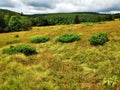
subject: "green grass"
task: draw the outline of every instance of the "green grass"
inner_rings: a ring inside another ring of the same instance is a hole
[[[82,24],[72,25],[62,25],[58,26],[42,27],[33,27],[33,29],[29,31],[18,32],[6,33],[0,35],[0,86],[0,90],[119,90],[120,82],[120,46],[120,21],[118,20],[116,21],[106,22],[102,24],[97,23],[95,24],[91,27],[86,26]],[[20,45],[21,44],[26,44],[32,46],[34,46],[37,50],[37,54],[28,56],[25,55],[20,53],[10,55],[4,54],[2,54],[2,50],[5,48],[9,48],[9,47],[10,45],[14,46]],[[102,33],[100,32],[104,32],[108,33],[109,40],[110,41],[101,46],[91,46],[88,40],[89,38],[97,33]],[[55,39],[61,35],[66,34],[66,33],[83,35],[83,37],[78,41],[71,43],[59,43],[55,42]],[[40,36],[48,36],[51,38],[49,42],[45,43],[38,44],[34,44],[29,42],[31,38],[35,36]],[[13,43],[9,45],[6,45],[6,41],[7,42],[16,38],[13,37],[17,34],[21,37],[17,38],[21,40],[22,41],[17,43]],[[109,83],[115,85],[110,86]]]

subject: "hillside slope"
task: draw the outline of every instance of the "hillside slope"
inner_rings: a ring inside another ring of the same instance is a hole
[[[7,15],[11,15],[9,16],[14,15],[19,15],[19,13],[5,9],[0,9],[0,14]]]
[[[119,90],[120,86],[120,51],[120,20],[115,20],[115,21],[96,23],[86,23],[71,25],[64,25],[40,27],[33,27],[33,29],[29,31],[6,33],[0,34],[0,51],[1,49],[0,56],[0,89],[2,90],[6,89],[7,90],[9,89],[14,90],[14,89],[21,90],[108,90]],[[37,48],[37,54],[30,56],[26,56],[22,54],[16,54],[12,55],[2,54],[2,49],[8,47],[12,45],[13,46],[17,45],[20,44],[28,44]],[[91,36],[100,32],[107,32],[109,38],[111,40],[102,46],[91,46],[88,40]],[[82,36],[81,40],[71,43],[63,43],[55,42],[55,39],[59,36],[66,33],[69,34],[74,34],[72,33],[78,34]],[[38,44],[32,44],[30,43],[30,39],[35,36],[48,36],[51,38],[49,42]],[[15,35],[19,35],[19,37],[15,39]],[[110,85],[109,83],[110,80]]]

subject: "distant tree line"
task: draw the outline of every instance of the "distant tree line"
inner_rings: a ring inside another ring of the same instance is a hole
[[[35,26],[43,26],[54,25],[69,24],[78,24],[84,22],[94,22],[109,21],[114,20],[113,16],[110,14],[52,14],[50,15],[44,15],[43,17],[43,15],[32,18],[32,25]]]
[[[1,10],[0,8],[0,33],[5,32],[21,31],[30,30],[31,27],[34,26],[45,26],[56,25],[73,24],[77,24],[85,22],[94,22],[109,21],[114,20],[116,18],[120,18],[120,14],[102,14],[94,13],[96,14],[92,13],[69,13],[59,14],[61,13],[57,14],[51,14],[35,15],[24,15],[22,12],[21,14],[9,11],[10,10]]]
[[[113,18],[115,19],[116,18],[120,18],[120,13],[115,13],[117,14],[112,14]]]

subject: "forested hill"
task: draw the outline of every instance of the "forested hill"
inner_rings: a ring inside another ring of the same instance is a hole
[[[21,15],[19,13],[5,9],[0,9],[0,14],[7,15]]]
[[[105,15],[107,14],[102,14],[95,12],[73,12],[69,13],[55,13],[41,14],[34,14],[28,15],[24,14],[24,16],[33,17],[45,16],[54,15],[77,15],[75,14],[79,15],[77,14],[82,15],[87,15],[85,14],[92,15]],[[0,16],[1,14],[6,15],[23,15],[22,11],[21,13],[20,13],[13,11],[12,11],[5,9],[0,9]],[[120,17],[120,13],[116,13],[118,14],[112,14],[113,17],[118,18]]]
[[[33,17],[39,16],[50,15],[54,15],[58,14],[56,15],[67,14],[100,14],[96,12],[72,12],[70,13],[55,13],[41,14],[35,14],[27,15],[29,14],[25,15],[25,13],[24,16]],[[20,13],[12,11],[5,9],[0,9],[0,16],[1,14],[6,15],[19,15],[23,14],[22,12]]]
[[[1,33],[4,32],[22,31],[27,30],[31,30],[29,29],[33,26],[43,26],[60,25],[73,24],[77,24],[85,22],[94,22],[92,23],[107,21],[111,21],[117,18],[120,18],[120,14],[101,14],[94,12],[82,12],[66,13],[56,13],[40,14],[30,15],[26,15],[22,13],[19,13],[12,11],[1,9],[0,10],[0,31]]]
[[[26,15],[24,16],[33,17],[45,16],[54,15],[66,15],[70,14],[68,15],[81,14],[99,14],[101,13],[93,12],[73,12],[69,13],[53,13],[41,14],[36,14]]]
[[[23,16],[22,14],[12,11],[4,9],[0,9],[0,33],[7,32],[19,31],[28,30],[30,29],[32,24],[30,18],[26,17],[28,16]]]

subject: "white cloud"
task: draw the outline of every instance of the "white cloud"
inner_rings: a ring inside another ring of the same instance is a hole
[[[0,0],[1,4],[0,2],[0,7],[2,8],[6,8],[12,10],[18,11],[19,12],[23,12],[28,14],[37,13],[47,13],[64,12],[112,12],[110,13],[115,12],[120,12],[120,0],[3,0],[5,1],[1,0]]]

